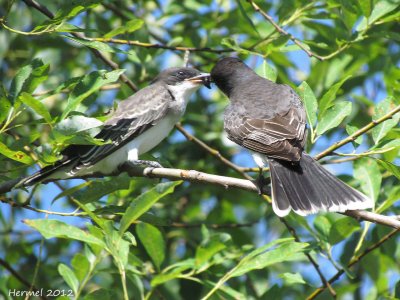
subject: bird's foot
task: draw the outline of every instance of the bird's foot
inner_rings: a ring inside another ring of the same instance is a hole
[[[261,168],[258,176],[255,181],[255,184],[257,188],[259,196],[260,195],[262,195],[265,189],[265,187],[269,184],[269,180],[267,180],[263,175],[262,170]]]
[[[134,160],[136,161],[131,161],[127,162],[130,163],[128,164],[134,167],[139,166],[146,166],[152,168],[163,168],[163,166],[159,163],[155,161],[141,160]]]

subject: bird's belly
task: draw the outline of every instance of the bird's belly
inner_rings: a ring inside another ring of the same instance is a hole
[[[103,159],[94,165],[86,169],[87,172],[93,173],[100,172],[103,174],[109,174],[115,171],[117,167],[128,161],[133,161],[138,160],[139,156],[149,151],[159,144],[164,139],[169,135],[174,126],[179,120],[181,116],[173,115],[168,115],[161,120],[154,126],[150,128],[140,135],[113,153]]]
[[[175,125],[180,119],[180,115],[167,115],[154,126],[145,131],[142,135],[139,136],[134,140],[137,146],[138,151],[138,155],[144,154],[152,149],[156,146],[169,135]]]
[[[259,168],[263,168],[267,166],[268,164],[268,160],[266,156],[262,154],[255,152],[252,151],[251,150],[253,159]]]

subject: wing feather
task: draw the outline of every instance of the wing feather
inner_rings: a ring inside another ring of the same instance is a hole
[[[292,106],[285,114],[278,114],[269,119],[252,118],[241,114],[241,110],[235,107],[231,107],[226,110],[225,117],[225,130],[227,131],[229,139],[242,146],[253,151],[264,154],[270,157],[292,161],[297,161],[301,158],[301,154],[306,140],[306,117],[303,109]]]
[[[99,146],[93,145],[87,145],[83,146],[77,145],[72,145],[66,148],[62,153],[64,156],[64,161],[76,161],[74,168],[93,165],[120,148],[156,124],[168,113],[169,103],[173,98],[163,86],[153,86],[150,90],[150,86],[141,90],[137,93],[120,103],[117,109],[110,119],[106,121],[103,128],[95,137],[107,141],[111,141],[111,143]]]

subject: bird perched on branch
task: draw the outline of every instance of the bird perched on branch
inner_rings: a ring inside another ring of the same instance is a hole
[[[261,169],[269,164],[271,180],[272,205],[275,213],[281,217],[286,216],[292,208],[297,214],[305,215],[322,211],[329,211],[342,212],[349,210],[364,209],[374,207],[371,199],[339,180],[325,169],[304,151],[306,139],[306,113],[300,98],[290,86],[278,84],[259,76],[238,58],[226,57],[217,62],[211,72],[211,78],[221,91],[231,100],[224,114],[224,127],[229,139],[241,146],[252,151],[254,160]],[[263,180],[258,180],[260,190],[263,190],[260,184]]]
[[[162,167],[158,162],[152,161],[139,160],[139,156],[147,152],[156,146],[167,136],[184,113],[190,96],[203,84],[210,89],[210,76],[193,68],[184,67],[182,68],[170,68],[163,71],[154,79],[150,85],[144,88],[120,103],[113,115],[105,122],[103,128],[94,138],[110,142],[103,145],[71,145],[62,151],[63,158],[53,165],[45,167],[32,175],[21,180],[16,187],[28,186],[45,181],[81,177],[89,177],[93,175],[110,175],[118,171],[120,166],[126,163],[130,166],[145,165],[152,167]]]

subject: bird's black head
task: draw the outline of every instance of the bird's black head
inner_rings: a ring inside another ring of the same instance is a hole
[[[210,83],[211,81],[209,73],[202,73],[196,69],[187,67],[172,67],[174,68],[169,68],[161,72],[153,81],[153,83],[158,82],[162,82],[168,85],[177,86],[175,85],[180,85],[184,83],[188,84],[192,84],[194,86],[198,85],[203,84],[208,88],[210,88]]]
[[[224,57],[217,62],[213,68],[211,72],[211,78],[213,82],[217,85],[220,90],[228,96],[236,84],[240,83],[240,81],[250,75],[254,74],[253,70],[252,70],[244,63],[240,59],[233,57]]]

